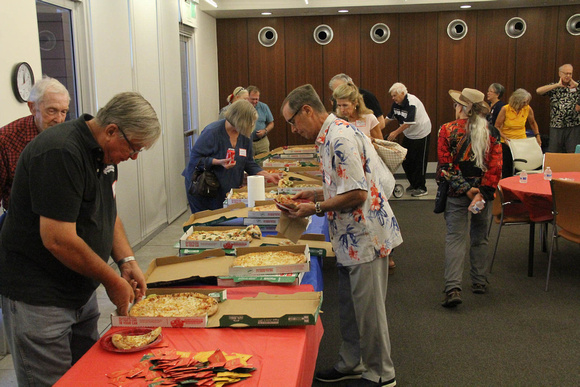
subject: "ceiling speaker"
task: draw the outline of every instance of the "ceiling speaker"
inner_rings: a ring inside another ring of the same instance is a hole
[[[567,20],[566,27],[567,31],[572,35],[580,35],[580,14],[574,14]]]
[[[258,34],[258,39],[261,45],[265,46],[266,47],[270,47],[274,45],[277,41],[278,37],[278,35],[276,31],[273,27],[267,26],[261,29]]]
[[[466,35],[468,31],[468,27],[467,25],[463,20],[459,19],[455,19],[449,23],[447,29],[447,33],[450,38],[454,40],[459,40],[463,39]]]
[[[323,24],[315,28],[313,35],[314,39],[317,43],[321,45],[325,45],[331,42],[333,38],[333,31],[331,27],[327,25]]]
[[[384,43],[389,39],[390,35],[390,30],[388,26],[386,24],[382,23],[377,23],[371,28],[370,32],[370,36],[372,40],[376,43],[380,44]]]
[[[505,31],[508,36],[515,39],[523,36],[526,30],[526,24],[525,20],[519,17],[514,17],[507,21],[505,27]]]

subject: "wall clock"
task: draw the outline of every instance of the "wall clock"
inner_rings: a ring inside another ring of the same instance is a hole
[[[17,100],[20,102],[26,102],[28,99],[32,88],[34,84],[34,75],[31,66],[25,62],[21,62],[16,65],[13,71],[12,78],[12,83],[13,91]]]

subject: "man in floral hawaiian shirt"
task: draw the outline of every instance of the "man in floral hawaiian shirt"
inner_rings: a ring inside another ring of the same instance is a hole
[[[385,306],[388,276],[388,256],[393,248],[402,243],[402,239],[397,221],[387,201],[394,188],[394,177],[379,157],[368,137],[347,122],[327,112],[312,85],[303,85],[292,91],[282,104],[282,115],[291,126],[293,132],[315,141],[321,162],[323,190],[299,192],[294,198],[311,200],[299,205],[296,210],[287,214],[292,217],[303,217],[313,215],[328,216],[330,237],[337,259],[339,282],[338,296],[341,333],[343,341],[339,353],[339,359],[333,368],[316,373],[316,379],[325,382],[335,382],[351,378],[356,386],[396,386],[395,371],[390,355],[390,343]]]

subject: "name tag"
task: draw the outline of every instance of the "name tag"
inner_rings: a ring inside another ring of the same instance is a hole
[[[356,120],[355,125],[358,127],[364,127],[365,125],[365,121],[363,120]]]
[[[328,174],[324,174],[324,181],[325,181],[327,185],[331,185],[331,180],[329,175]]]
[[[243,148],[240,148],[239,151],[239,155],[243,157],[247,157],[247,150]]]

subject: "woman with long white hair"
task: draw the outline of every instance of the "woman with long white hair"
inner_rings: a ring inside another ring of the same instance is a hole
[[[449,93],[454,102],[456,120],[443,125],[439,132],[437,152],[438,156],[437,181],[448,180],[449,187],[444,215],[447,229],[445,253],[445,298],[441,306],[454,307],[461,303],[462,277],[469,230],[472,292],[476,294],[485,294],[487,289],[487,275],[488,262],[487,255],[488,239],[487,230],[494,193],[501,176],[502,154],[499,136],[495,128],[488,126],[486,115],[490,109],[484,99],[484,93],[474,89],[464,88],[461,92],[451,89]],[[476,202],[485,202],[484,207],[478,212],[470,214],[470,210]],[[468,228],[469,219],[471,223]]]

